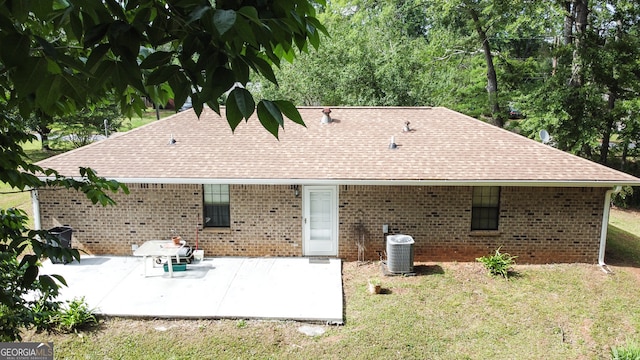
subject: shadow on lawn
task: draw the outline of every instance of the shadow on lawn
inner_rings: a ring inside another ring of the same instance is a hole
[[[605,252],[605,260],[608,265],[621,266],[640,267],[640,237],[610,224],[609,227],[609,233],[607,239],[607,244]]]
[[[443,268],[439,265],[417,265],[415,266],[414,267],[414,272],[417,276],[434,275],[438,274],[440,275],[444,274],[444,272]]]

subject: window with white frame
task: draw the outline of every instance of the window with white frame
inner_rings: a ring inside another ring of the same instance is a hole
[[[230,206],[229,185],[225,184],[204,184],[203,189],[204,227],[216,227],[221,228],[230,227]]]

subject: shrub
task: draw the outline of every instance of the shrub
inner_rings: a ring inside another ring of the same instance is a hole
[[[97,324],[97,320],[93,313],[93,312],[85,301],[84,297],[78,299],[77,298],[69,302],[66,309],[61,309],[55,319],[60,330],[67,332],[72,332],[92,325]]]
[[[513,256],[507,253],[500,253],[500,248],[498,248],[494,255],[490,255],[475,259],[483,264],[489,271],[490,275],[499,275],[508,279],[509,271],[514,264],[515,266],[515,259],[518,256]]]
[[[53,330],[57,327],[57,319],[60,312],[60,302],[51,299],[43,298],[41,300],[35,303],[32,309],[33,311],[33,325],[38,333],[39,332],[45,331],[49,332]]]
[[[612,360],[640,360],[640,345],[635,342],[631,342],[622,347],[612,347],[611,352],[611,356]]]

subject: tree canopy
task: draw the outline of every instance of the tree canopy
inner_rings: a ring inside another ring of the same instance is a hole
[[[231,91],[227,99],[227,120],[233,129],[256,110],[255,102],[246,88],[252,70],[274,83],[278,83],[271,66],[278,66],[283,58],[293,60],[296,51],[306,51],[309,44],[318,48],[321,33],[327,32],[316,18],[314,5],[306,0],[290,1],[275,0],[250,2],[189,0],[173,1],[141,0],[119,1],[114,0],[98,1],[34,0],[32,1],[0,1],[0,42],[4,45],[0,55],[2,69],[0,84],[4,107],[17,108],[24,119],[36,111],[52,116],[70,113],[109,91],[114,91],[125,114],[140,113],[144,106],[142,96],[148,96],[155,102],[165,103],[171,97],[179,108],[190,95],[196,113],[200,114],[205,103],[216,111],[223,94]],[[295,122],[302,122],[294,107],[283,101],[260,100],[257,105],[258,116],[265,128],[276,136],[279,127],[283,126],[282,113]]]
[[[346,105],[445,106],[533,138],[544,128],[551,133],[554,146],[605,164],[629,163],[624,159],[636,151],[639,114],[636,100],[640,94],[640,56],[638,40],[640,7],[637,2],[626,0],[569,0],[542,2],[519,0],[444,0],[440,1],[398,0],[384,2],[372,0],[341,0],[331,2],[318,13],[318,17],[332,34],[320,51],[301,54],[296,63],[283,65],[275,74],[285,80],[278,86],[262,85],[263,96],[292,98],[298,105]]]

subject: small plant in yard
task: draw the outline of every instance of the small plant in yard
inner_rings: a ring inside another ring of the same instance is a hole
[[[494,255],[489,255],[478,258],[476,260],[484,264],[484,265],[489,271],[491,275],[499,275],[508,279],[509,271],[514,264],[515,266],[515,259],[518,256],[513,256],[507,253],[500,253],[500,248],[498,248]]]
[[[58,301],[47,300],[45,297],[34,304],[33,309],[33,323],[36,330],[38,332],[46,331],[49,332],[53,330],[57,327],[57,318],[60,312],[60,302]]]
[[[612,347],[611,352],[611,356],[612,360],[640,360],[640,344],[633,342],[628,342],[625,346],[617,347]]]
[[[72,332],[92,325],[97,324],[97,320],[92,311],[88,306],[83,297],[79,299],[77,298],[69,302],[66,308],[61,309],[55,319],[58,324],[59,329],[66,332]]]
[[[236,327],[239,329],[246,328],[248,324],[247,323],[245,319],[238,319],[236,323]]]

